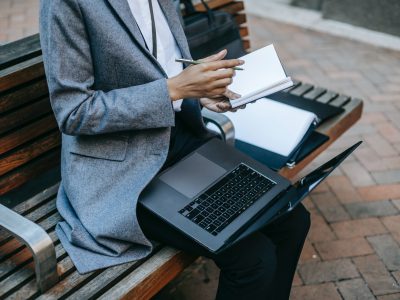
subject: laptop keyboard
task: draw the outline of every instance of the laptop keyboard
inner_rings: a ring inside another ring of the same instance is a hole
[[[178,212],[210,233],[215,236],[225,228],[259,199],[263,195],[269,191],[276,184],[266,177],[242,163],[241,164],[217,182]]]

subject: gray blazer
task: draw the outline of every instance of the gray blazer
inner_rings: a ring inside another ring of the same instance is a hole
[[[80,273],[140,259],[152,252],[152,244],[144,235],[137,221],[136,207],[139,194],[160,169],[167,156],[171,126],[174,126],[175,114],[170,99],[166,82],[167,75],[159,64],[148,51],[126,0],[41,0],[40,29],[44,63],[49,88],[51,104],[62,135],[61,173],[62,179],[57,200],[57,207],[64,220],[58,224],[56,230],[60,240]],[[190,56],[186,39],[172,0],[158,0],[184,58]],[[198,101],[184,99],[181,115],[198,135],[208,134],[202,120]]]

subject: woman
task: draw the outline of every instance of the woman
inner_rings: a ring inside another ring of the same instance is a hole
[[[212,258],[221,269],[217,299],[287,299],[300,252],[309,227],[309,213],[301,206],[284,219],[278,221],[230,248],[220,255],[213,255],[137,205],[138,195],[156,174],[213,137],[204,126],[200,112],[201,105],[220,113],[230,109],[228,98],[239,97],[227,89],[234,75],[233,67],[243,64],[241,60],[223,60],[226,50],[204,59],[202,64],[186,68],[175,62],[175,57],[191,58],[187,43],[172,0],[42,0],[40,28],[42,48],[52,107],[62,134],[62,179],[57,200],[57,207],[63,219],[56,228],[59,238],[78,270],[82,273],[143,258],[152,251],[151,238],[196,254]]]

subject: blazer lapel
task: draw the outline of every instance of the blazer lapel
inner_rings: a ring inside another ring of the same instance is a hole
[[[175,7],[172,0],[158,0],[161,8],[165,16],[170,28],[173,35],[181,51],[182,56],[185,58],[191,58],[190,52],[186,37],[181,23]]]
[[[165,72],[159,63],[149,51],[146,46],[144,39],[136,22],[132,14],[127,0],[107,0],[115,12],[121,20],[137,44],[153,63],[157,65],[164,75],[167,76]]]

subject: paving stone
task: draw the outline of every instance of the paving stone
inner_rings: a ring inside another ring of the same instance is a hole
[[[358,256],[370,254],[374,252],[368,242],[363,238],[358,237],[358,238],[345,239],[328,241],[318,242],[315,243],[315,247],[318,252],[323,260],[328,260],[342,258]]]
[[[373,134],[371,135],[367,134],[365,135],[364,136],[365,142],[373,149],[377,152],[380,157],[391,156],[397,155],[398,154],[396,150],[386,139],[381,136],[377,134]]]
[[[386,234],[384,235],[373,236],[367,238],[378,255],[382,260],[386,266],[390,271],[400,270],[400,248],[391,235]]]
[[[318,254],[310,241],[307,239],[304,244],[303,247],[302,253],[301,253],[299,261],[300,264],[307,262],[314,261],[319,261],[320,259]]]
[[[400,298],[400,293],[394,293],[396,294],[391,294],[377,297],[378,300],[399,300]]]
[[[397,216],[392,216],[381,218],[382,222],[385,226],[390,232],[395,240],[400,244],[400,215],[395,215]]]
[[[338,222],[330,225],[336,235],[340,239],[346,239],[356,237],[362,237],[379,234],[386,233],[387,231],[378,218],[368,218],[364,219],[360,219],[340,222]]]
[[[363,186],[368,186],[376,184],[376,183],[374,179],[370,174],[367,169],[363,166],[357,161],[352,161],[350,162],[346,162],[342,164],[341,168],[347,176],[351,181],[353,185],[358,187]]]
[[[299,286],[303,285],[302,279],[300,277],[297,272],[296,272],[294,276],[292,286]]]
[[[398,214],[398,211],[394,205],[388,200],[383,201],[369,202],[364,202],[344,204],[346,209],[353,218],[360,218],[377,217],[394,215]]]
[[[342,299],[336,288],[333,283],[325,283],[323,284],[295,287],[292,289],[290,299],[293,300],[319,300],[323,299],[336,300],[340,300]]]
[[[349,203],[362,201],[362,199],[357,191],[346,176],[332,176],[327,178],[327,182],[328,184],[336,195],[338,200],[342,203]]]
[[[380,200],[392,199],[396,199],[400,198],[400,184],[389,184],[387,185],[381,185],[366,187],[361,187],[357,189],[361,196],[363,200],[369,201]]]
[[[396,200],[392,200],[392,202],[399,211],[400,211],[400,199],[394,199]]]
[[[387,184],[400,183],[400,169],[396,170],[389,170],[373,172],[371,174],[375,181],[379,184]]]
[[[396,279],[397,283],[399,286],[400,288],[400,271],[394,271],[396,272],[392,272],[392,276]]]
[[[305,284],[312,284],[328,282],[333,281],[337,281],[352,278],[359,277],[359,274],[356,268],[350,259],[341,259],[337,260],[318,262],[311,262],[303,264],[299,267],[299,273]]]
[[[371,255],[354,258],[353,261],[360,272],[362,276],[367,283],[369,287],[376,296],[400,292],[396,285],[397,284],[391,275],[387,270],[385,266],[381,260],[375,255]]]
[[[359,278],[355,278],[357,279],[352,279],[344,281],[337,283],[340,292],[344,299],[349,300],[374,300],[375,298],[374,296],[369,289],[367,284],[361,279]]]
[[[350,216],[344,208],[342,204],[338,201],[333,193],[329,192],[314,194],[311,197],[313,201],[327,221],[330,222],[334,222],[338,221],[349,220]]]
[[[380,134],[388,141],[392,144],[395,143],[400,142],[400,130],[390,122],[386,122],[376,125],[376,126]]]
[[[321,215],[312,210],[311,213],[311,223],[312,225],[309,232],[308,237],[308,238],[311,242],[324,241],[336,239],[336,238],[334,234],[326,222]]]

